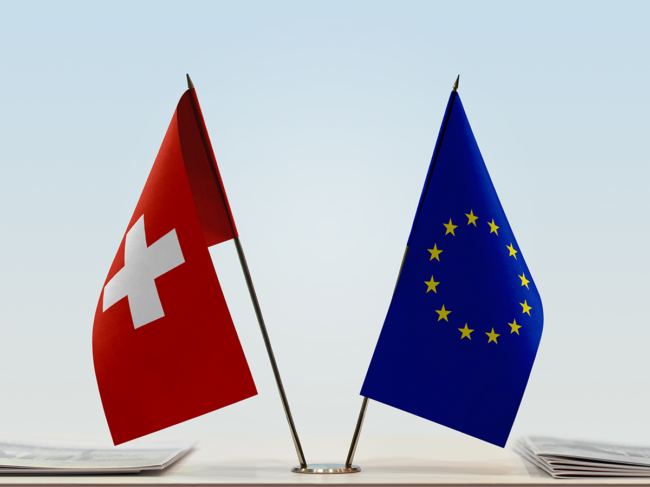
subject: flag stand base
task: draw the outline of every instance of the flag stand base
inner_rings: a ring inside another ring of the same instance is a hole
[[[344,464],[308,464],[307,467],[294,466],[291,471],[295,473],[314,474],[340,474],[361,472],[360,466],[354,465],[348,466]]]

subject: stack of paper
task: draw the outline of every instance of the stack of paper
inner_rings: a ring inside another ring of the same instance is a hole
[[[193,442],[142,443],[134,445],[121,445],[116,447],[104,444],[54,441],[50,440],[32,440],[9,438],[0,438],[0,474],[46,475],[139,473],[144,470],[162,470],[180,458],[191,449]]]
[[[650,447],[568,440],[548,437],[524,437],[517,442],[515,449],[518,453],[555,478],[592,477],[650,477]]]

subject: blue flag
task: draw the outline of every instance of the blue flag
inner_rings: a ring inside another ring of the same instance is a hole
[[[404,262],[384,324],[361,391],[363,396],[427,419],[499,446],[505,446],[524,393],[542,335],[543,315],[541,299],[494,188],[458,94],[452,91],[409,238]]]

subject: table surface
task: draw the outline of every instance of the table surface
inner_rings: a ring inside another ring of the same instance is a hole
[[[468,437],[455,436],[443,437],[413,436],[362,436],[354,462],[361,467],[362,472],[351,474],[314,475],[291,473],[290,468],[298,463],[290,436],[254,435],[198,436],[195,448],[176,463],[163,471],[153,471],[127,475],[0,476],[0,485],[29,485],[62,484],[79,486],[86,485],[214,485],[218,486],[335,484],[340,485],[482,485],[549,485],[553,484],[610,485],[633,484],[650,485],[650,479],[636,479],[614,478],[557,480],[552,478],[507,447],[502,449]],[[343,463],[349,447],[350,436],[307,435],[301,438],[308,463]]]

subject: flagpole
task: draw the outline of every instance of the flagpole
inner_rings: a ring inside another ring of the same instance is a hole
[[[242,246],[238,236],[234,240],[240,262],[251,298],[269,358],[286,417],[290,428],[292,437],[301,468],[306,468],[307,465],[295,425],[292,416],[275,358],[256,294]]]
[[[363,397],[362,405],[353,436],[351,444],[346,461],[346,468],[351,466],[355,455],[368,406],[369,400],[367,397]],[[408,253],[409,247],[407,246],[405,250],[403,258],[395,285],[395,290],[400,277],[405,260]],[[441,144],[445,132],[451,110],[448,111],[447,118],[443,122],[442,136],[440,142]],[[452,91],[453,93],[457,92],[459,84],[459,74],[454,83]],[[431,167],[433,168],[437,159],[437,154],[435,152]],[[425,187],[428,187],[428,180]],[[432,171],[431,169],[430,174],[431,175]]]
[[[238,236],[234,236],[234,240],[239,259],[250,295],[266,349],[272,368],[275,380],[280,396],[282,404],[290,429],[296,451],[301,468],[307,468],[307,464],[293,419],[275,358],[260,307],[242,246]],[[189,74],[187,74],[187,83],[190,90],[195,88]],[[230,212],[227,212],[231,227],[234,229],[234,224],[231,218]],[[219,181],[219,177],[215,178]]]
[[[353,436],[351,444],[346,461],[346,467],[351,467],[358,444],[369,401],[368,397],[363,397],[362,404],[358,419]],[[394,290],[396,289],[409,248],[408,245],[405,250],[398,274]]]

